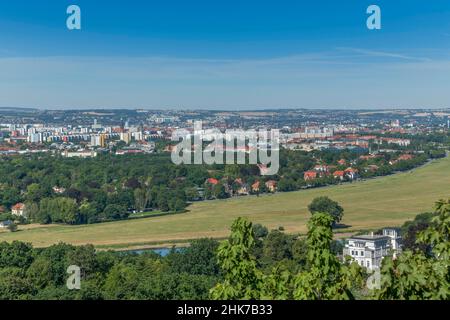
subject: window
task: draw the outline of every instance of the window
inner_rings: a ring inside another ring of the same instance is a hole
[[[369,269],[370,266],[370,261],[367,261],[366,264]]]

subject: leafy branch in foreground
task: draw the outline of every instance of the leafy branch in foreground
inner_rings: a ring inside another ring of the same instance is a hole
[[[298,274],[295,279],[295,284],[294,299],[322,300],[326,299],[341,300],[355,299],[351,291],[355,283],[362,285],[362,275],[361,268],[355,263],[349,263],[341,264],[338,259],[331,251],[331,244],[333,236],[332,229],[333,217],[328,214],[318,213],[313,215],[308,224],[308,232],[307,241],[308,251],[307,260],[308,266],[307,271]]]
[[[449,237],[450,231],[450,199],[437,201],[436,210],[437,216],[433,218],[431,226],[419,234],[417,242],[419,244],[429,245],[432,249],[431,254],[427,254],[419,250],[413,251],[409,250],[404,252],[396,259],[388,258],[384,260],[381,272],[381,289],[374,293],[378,299],[403,299],[407,300],[428,299],[440,299],[447,300],[450,296],[450,241]]]
[[[332,230],[333,219],[329,214],[317,213],[311,219],[308,225],[308,266],[306,271],[294,276],[288,270],[284,270],[281,266],[277,266],[272,269],[271,273],[267,275],[257,268],[256,259],[251,253],[255,242],[251,223],[242,218],[238,218],[232,225],[230,239],[221,244],[218,251],[218,260],[224,275],[224,280],[216,285],[211,291],[211,298],[216,299],[345,299],[354,299],[351,290],[356,282],[362,282],[361,269],[356,263],[341,265],[337,257],[331,252]]]

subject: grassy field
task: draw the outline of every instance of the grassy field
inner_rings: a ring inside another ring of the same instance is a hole
[[[239,216],[244,216],[256,223],[260,223],[270,228],[284,227],[288,233],[305,233],[306,223],[310,215],[306,208],[314,197],[325,195],[339,202],[345,209],[343,223],[350,227],[340,231],[344,232],[388,226],[400,225],[405,221],[413,218],[416,214],[432,210],[435,200],[450,197],[450,157],[435,161],[413,171],[375,179],[343,185],[256,197],[252,196],[223,200],[199,202],[189,207],[189,212],[180,214],[91,225],[75,226],[45,226],[20,228],[17,233],[0,232],[0,241],[20,240],[30,242],[39,247],[50,245],[61,241],[79,245],[91,243],[100,248],[111,248],[160,246],[202,237],[224,238],[228,235],[231,222]]]

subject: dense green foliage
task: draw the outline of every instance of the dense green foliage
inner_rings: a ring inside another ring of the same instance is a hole
[[[180,211],[186,207],[186,189],[203,183],[208,175],[205,169],[197,167],[187,170],[185,166],[174,166],[167,155],[153,155],[149,156],[137,155],[120,157],[120,156],[101,155],[91,159],[65,158],[44,154],[25,157],[3,158],[0,161],[0,203],[8,208],[21,201],[26,204],[27,215],[30,221],[42,223],[60,223],[73,224],[92,223],[127,218],[131,212],[158,209],[162,211]]]
[[[30,245],[19,242],[8,243],[0,243],[0,299],[204,299],[208,297],[208,291],[217,281],[219,277],[218,269],[215,259],[217,244],[215,240],[204,239],[193,242],[189,249],[170,253],[167,257],[162,257],[154,253],[144,253],[140,254],[107,252],[96,252],[92,246],[86,246],[76,247],[62,243],[43,249],[33,249]],[[69,265],[76,265],[80,267],[82,272],[81,290],[67,290],[66,281],[69,276],[65,271]]]
[[[257,259],[252,253],[256,242],[251,223],[241,218],[234,222],[229,240],[223,242],[219,248],[218,255],[219,263],[224,273],[224,280],[216,285],[211,291],[211,298],[216,299],[354,299],[351,289],[355,287],[361,287],[363,278],[360,267],[355,263],[347,263],[341,264],[331,249],[332,237],[332,226],[333,218],[325,213],[316,213],[311,219],[308,225],[309,230],[306,242],[306,250],[300,250],[303,254],[304,271],[297,272],[287,267],[287,263],[278,263],[270,270],[264,270],[258,267]],[[270,246],[278,248],[282,247],[287,248],[279,232],[268,234],[277,240],[272,242]],[[268,256],[272,256],[279,253],[272,250]],[[296,240],[302,246],[301,240]]]
[[[366,275],[359,265],[348,260],[341,262],[336,255],[336,250],[341,250],[332,239],[332,229],[333,217],[326,213],[314,213],[308,224],[308,233],[306,239],[284,234],[279,230],[268,231],[262,225],[253,225],[241,217],[233,223],[229,239],[220,243],[210,239],[200,239],[192,242],[190,247],[172,251],[164,257],[152,252],[138,253],[98,252],[90,245],[77,247],[62,243],[42,249],[37,249],[28,244],[20,242],[0,243],[0,299],[229,299],[353,299],[357,298],[396,299],[449,299],[450,267],[450,200],[439,201],[426,229],[417,233],[417,242],[430,247],[430,251],[424,251],[419,247],[407,249],[394,259],[388,257],[383,260],[380,288],[371,291],[363,287]],[[68,277],[66,270],[69,265],[80,266],[82,280],[81,290],[68,290],[65,284]],[[428,219],[421,215],[416,220]]]
[[[405,251],[396,259],[388,258],[384,260],[381,272],[381,288],[377,293],[377,297],[381,299],[437,299],[448,300],[450,297],[450,199],[446,201],[442,200],[436,204],[436,216],[432,218],[431,222],[429,227],[423,231],[419,232],[418,236],[417,243],[431,248],[430,252],[424,251],[419,248]]]

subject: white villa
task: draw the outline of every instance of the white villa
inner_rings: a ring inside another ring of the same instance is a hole
[[[369,270],[377,269],[381,267],[381,262],[383,258],[389,255],[395,255],[401,251],[401,239],[399,230],[395,228],[385,228],[382,235],[374,235],[373,233],[369,235],[353,236],[347,240],[343,252],[343,256],[349,256],[359,264]]]

